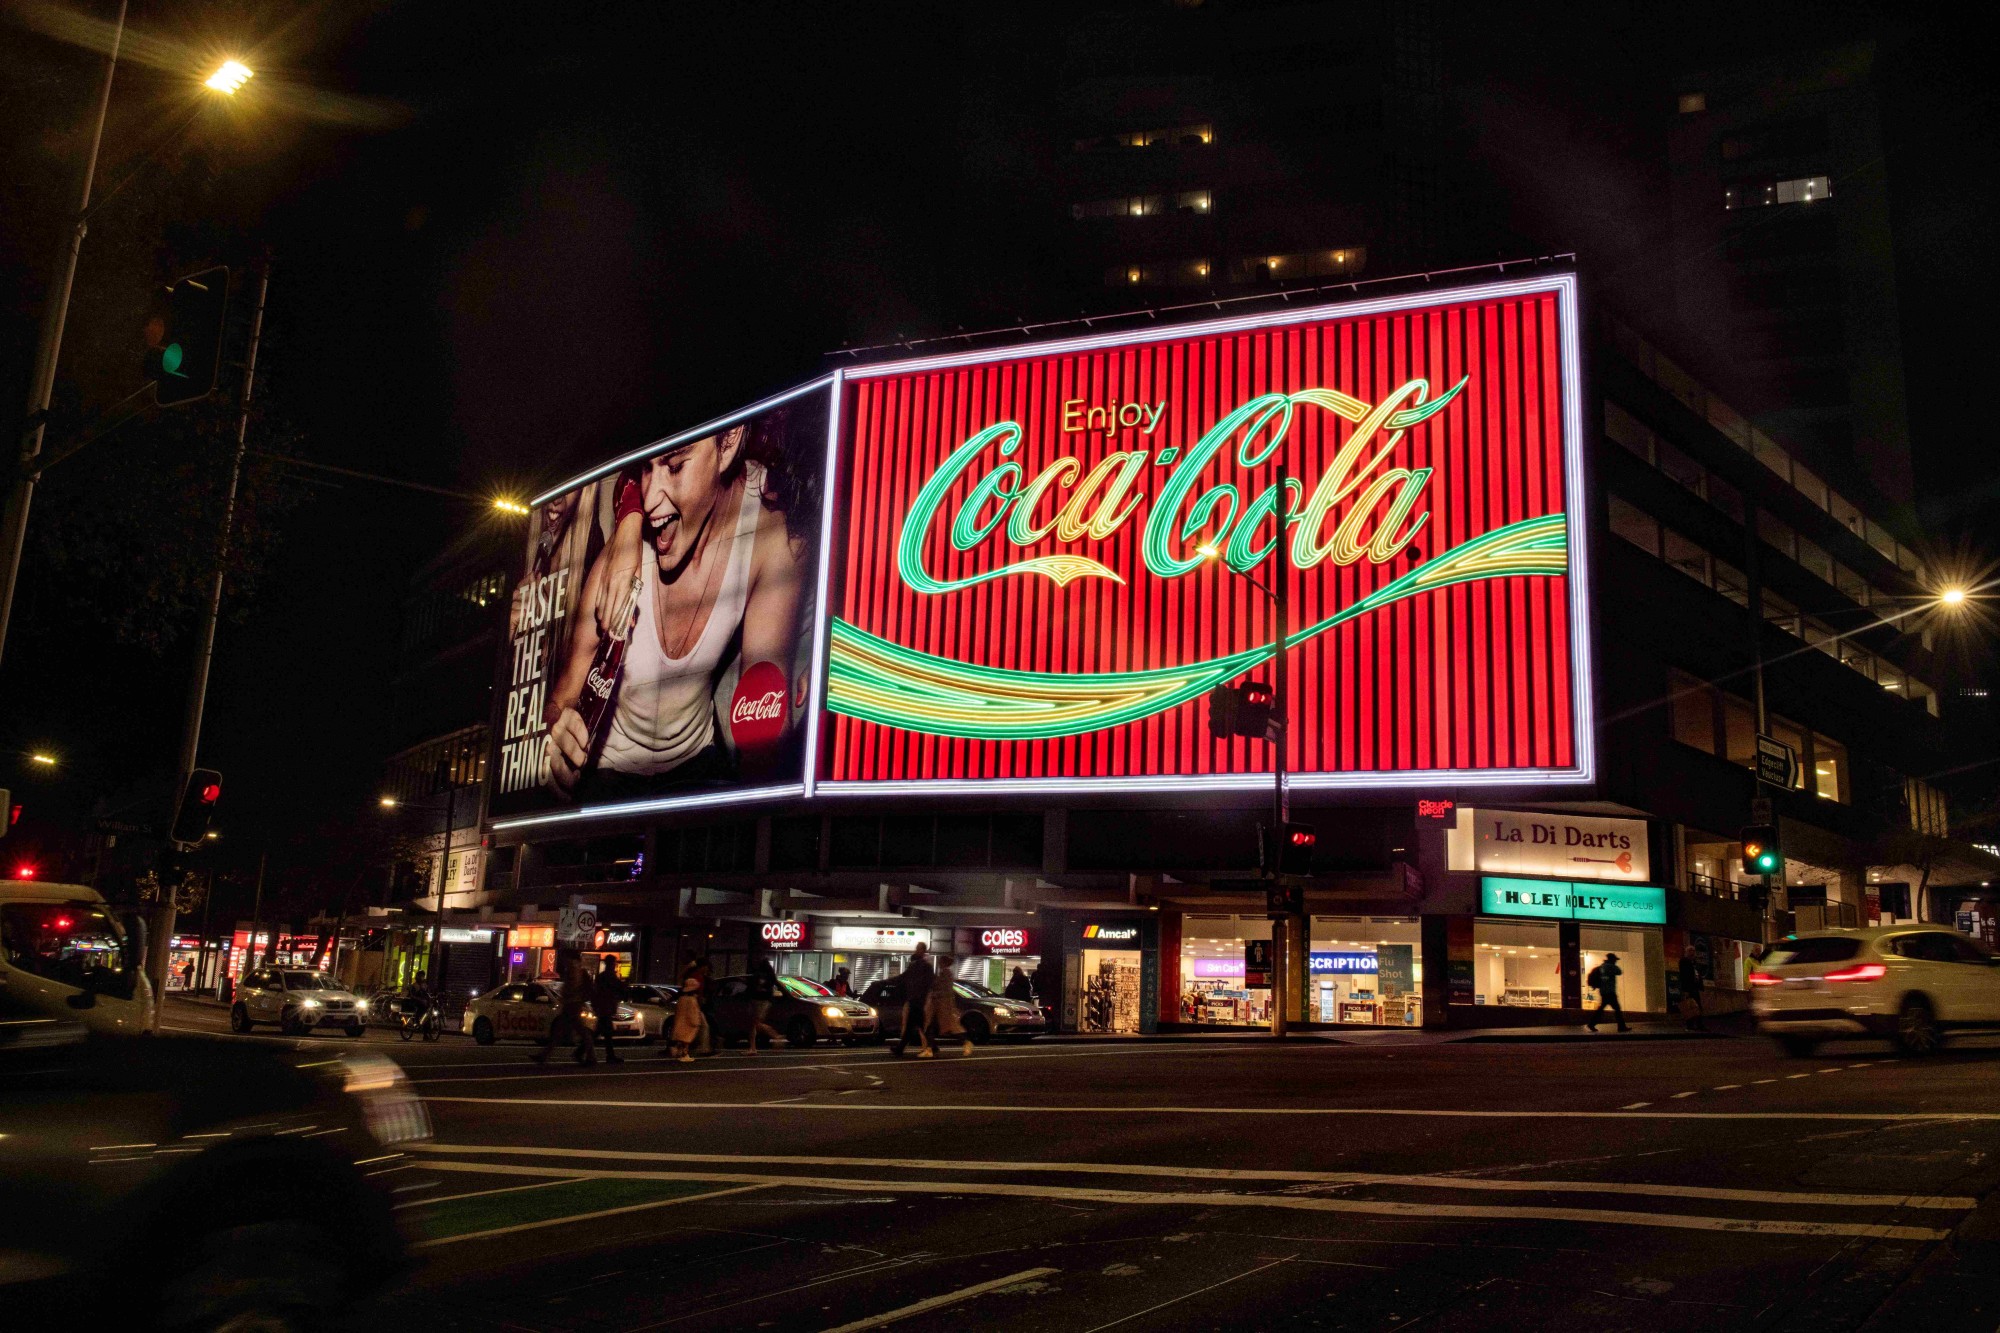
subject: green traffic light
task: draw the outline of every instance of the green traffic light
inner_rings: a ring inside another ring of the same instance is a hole
[[[1758,864],[1760,868],[1767,871],[1775,869],[1777,865],[1777,858],[1769,854],[1764,854],[1758,858]]]
[[[187,378],[180,368],[183,362],[185,353],[180,343],[174,342],[166,345],[161,352],[161,367],[164,373],[183,378]]]

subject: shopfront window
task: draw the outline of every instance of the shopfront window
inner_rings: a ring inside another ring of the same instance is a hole
[[[1272,935],[1269,919],[1240,916],[1188,916],[1184,919],[1181,952],[1180,1022],[1262,1027],[1270,1022],[1272,993],[1266,973],[1265,984],[1250,986],[1247,945],[1252,941],[1271,941]]]
[[[1104,928],[1097,937],[1087,932],[1079,958],[1077,997],[1077,1031],[1088,1033],[1138,1033],[1142,1026],[1142,993],[1144,961],[1137,926]]]
[[[1619,973],[1615,982],[1620,1005],[1628,1013],[1665,1010],[1664,996],[1655,992],[1655,978],[1663,978],[1663,952],[1660,932],[1656,929],[1611,927],[1582,925],[1579,932],[1582,972],[1585,980],[1582,998],[1586,1010],[1598,1005],[1601,993],[1588,982],[1593,970],[1615,954]]]
[[[1415,917],[1316,917],[1312,920],[1306,982],[1306,1015],[1309,1021],[1417,1026],[1422,1023],[1420,925]]]
[[[1508,922],[1480,919],[1474,923],[1474,1004],[1555,1009],[1561,1007],[1560,940],[1558,925]]]

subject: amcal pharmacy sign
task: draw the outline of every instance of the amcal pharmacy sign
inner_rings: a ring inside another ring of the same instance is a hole
[[[1203,698],[1215,685],[1268,676],[1276,652],[1290,654],[1290,768],[1299,787],[1586,780],[1593,776],[1574,278],[1555,276],[1003,351],[877,365],[843,371],[829,505],[846,537],[829,573],[818,786],[863,792],[936,784],[985,789],[1249,787],[1271,764],[1270,745],[1209,736]],[[1292,633],[1276,646],[1267,585],[1279,560],[1292,580]]]

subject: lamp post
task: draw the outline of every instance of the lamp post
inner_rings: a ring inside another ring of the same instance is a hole
[[[1271,840],[1274,848],[1290,818],[1286,780],[1289,737],[1289,678],[1288,663],[1290,562],[1286,552],[1290,474],[1287,460],[1279,457],[1274,511],[1278,530],[1272,548],[1272,586],[1267,586],[1245,571],[1237,571],[1249,584],[1270,599],[1274,608],[1274,737]],[[1293,987],[1292,960],[1304,935],[1304,911],[1288,911],[1273,919],[1273,1002],[1270,1023],[1271,1036],[1282,1039],[1288,1032],[1288,1003]],[[1203,544],[1196,553],[1209,560],[1222,554],[1214,544]],[[1278,882],[1279,867],[1270,867],[1273,883]]]

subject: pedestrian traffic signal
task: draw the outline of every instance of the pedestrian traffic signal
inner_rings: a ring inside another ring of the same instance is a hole
[[[146,339],[145,376],[156,384],[156,402],[165,406],[200,400],[214,391],[218,378],[227,301],[229,270],[220,266],[182,279],[166,288],[163,300],[145,325]]]
[[[170,831],[171,842],[186,845],[199,844],[204,840],[221,794],[221,774],[213,770],[197,769],[189,773]]]
[[[1776,825],[1754,825],[1743,828],[1740,835],[1741,849],[1741,868],[1744,874],[1758,876],[1782,874],[1784,863]]]
[[[1302,876],[1310,873],[1311,862],[1317,834],[1310,825],[1286,821],[1274,828],[1260,828],[1262,839],[1261,867],[1269,874]]]
[[[1303,886],[1294,884],[1274,886],[1267,890],[1267,914],[1274,917],[1302,914],[1304,910]]]
[[[1240,686],[1216,686],[1208,695],[1210,708],[1209,727],[1212,736],[1218,738],[1241,736],[1270,740],[1276,695],[1270,686],[1259,682],[1250,682]]]

